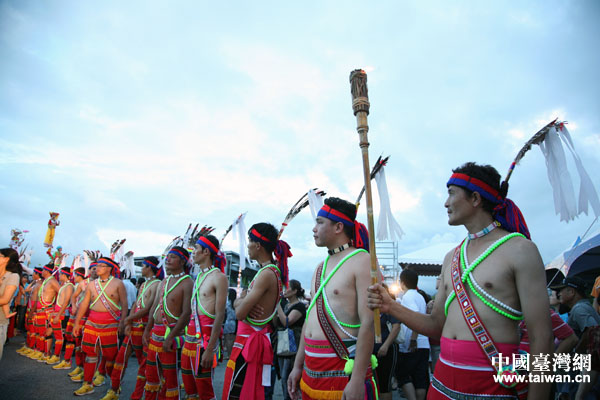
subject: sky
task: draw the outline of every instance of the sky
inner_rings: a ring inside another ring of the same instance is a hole
[[[448,226],[445,207],[446,183],[452,169],[470,160],[495,166],[503,176],[519,149],[531,135],[556,117],[567,122],[575,147],[598,189],[600,164],[600,54],[598,50],[600,5],[594,1],[459,1],[301,2],[99,1],[79,2],[0,1],[0,242],[8,244],[12,227],[31,231],[25,237],[35,251],[32,264],[47,262],[42,245],[50,210],[62,214],[54,242],[72,255],[91,248],[106,252],[114,239],[127,238],[126,247],[137,255],[160,254],[173,237],[183,234],[189,223],[213,225],[217,238],[240,213],[247,212],[246,225],[266,221],[279,227],[289,209],[307,189],[317,187],[332,195],[354,201],[363,184],[361,155],[351,103],[349,73],[358,67],[367,70],[371,112],[369,116],[370,161],[382,154],[391,156],[386,171],[392,210],[406,235],[398,243],[399,255],[442,243],[458,243],[466,234],[465,228]],[[591,213],[566,224],[556,217],[543,155],[536,145],[517,167],[510,181],[509,197],[520,207],[546,264],[571,245],[595,220]],[[311,215],[306,209],[289,226],[282,237],[292,245],[291,276],[308,287],[313,269],[327,253],[313,244]],[[235,251],[238,246],[230,234],[222,248]],[[374,191],[375,219],[378,215],[378,196]],[[360,208],[359,219],[366,223],[365,207]]]

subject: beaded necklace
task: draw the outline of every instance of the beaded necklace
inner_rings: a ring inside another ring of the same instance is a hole
[[[481,287],[475,279],[474,275],[471,273],[468,279],[471,281],[477,290],[478,291],[472,290],[475,292],[480,292],[484,296],[499,306],[504,308],[510,312],[517,315],[517,316],[521,316],[523,313],[505,304],[491,295]],[[470,266],[468,262],[466,250],[467,245],[461,247],[461,266],[463,271],[470,268]]]
[[[462,282],[468,284],[474,294],[486,305],[499,314],[513,320],[522,320],[524,316],[514,316],[500,309],[488,301],[475,287],[472,281],[471,276],[472,271],[485,259],[501,245],[513,237],[520,236],[525,237],[519,233],[511,233],[499,239],[487,248],[488,249],[479,256],[472,264],[467,267],[465,263],[465,258],[462,254],[466,254],[466,247],[468,240],[463,241],[461,248],[461,269],[463,270],[463,274],[461,278]],[[445,303],[445,315],[447,316],[450,303],[456,298],[456,292],[453,290],[448,297]],[[501,303],[507,309],[511,308]]]
[[[500,225],[497,221],[493,221],[492,223],[484,228],[480,231],[476,233],[472,234],[470,233],[468,234],[468,238],[469,240],[473,240],[482,237],[486,235],[492,231],[497,227]]]
[[[347,243],[335,249],[328,250],[328,254],[331,255],[333,255],[341,252],[350,247],[352,245],[349,243]]]

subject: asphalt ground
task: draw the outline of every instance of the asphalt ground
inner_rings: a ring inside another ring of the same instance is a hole
[[[3,357],[0,361],[0,400],[6,400],[34,399],[39,400],[70,399],[79,398],[72,393],[82,385],[72,382],[67,374],[72,370],[53,370],[51,366],[30,359],[15,352],[24,344],[24,337],[20,335],[10,339],[4,348]],[[129,361],[121,387],[122,391],[119,399],[128,399],[134,389],[138,364],[137,359],[132,356]],[[217,399],[221,399],[226,362],[221,362],[215,370],[214,375],[213,385]],[[92,400],[97,400],[102,398],[110,388],[109,378],[104,385],[96,388],[94,393],[80,398]],[[281,384],[278,380],[275,385],[274,400],[283,400]]]
[[[70,399],[79,398],[72,393],[81,386],[81,383],[73,383],[67,375],[71,370],[53,370],[51,366],[30,359],[15,352],[25,343],[24,336],[19,335],[10,339],[4,348],[3,357],[0,361],[0,400],[6,400],[34,399],[39,400]],[[119,399],[128,399],[134,389],[138,363],[136,358],[131,356],[121,385],[122,391]],[[221,399],[226,362],[221,362],[214,371],[213,385],[217,399]],[[94,393],[80,398],[92,400],[100,400],[110,388],[110,382],[107,377],[104,386],[96,387]],[[278,379],[275,384],[273,400],[283,400],[281,383]],[[394,390],[393,399],[405,399],[398,392]]]

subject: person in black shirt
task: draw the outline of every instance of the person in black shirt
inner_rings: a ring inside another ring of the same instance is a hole
[[[306,316],[306,307],[304,303],[300,301],[300,298],[304,299],[304,290],[301,286],[300,282],[296,280],[289,280],[289,288],[284,290],[284,298],[288,301],[283,308],[279,303],[277,309],[278,322],[285,328],[286,326],[294,332],[294,339],[299,346],[302,329]],[[283,395],[285,400],[291,400],[287,388],[287,383],[288,377],[294,365],[295,354],[290,356],[277,356],[280,370]]]

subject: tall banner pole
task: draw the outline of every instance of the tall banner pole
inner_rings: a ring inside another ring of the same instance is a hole
[[[371,265],[371,278],[372,284],[379,283],[379,272],[377,262],[375,243],[375,234],[373,212],[370,166],[368,151],[369,144],[368,139],[368,124],[367,117],[369,113],[370,105],[368,97],[367,80],[367,75],[364,70],[357,69],[351,72],[350,77],[352,100],[352,107],[357,120],[357,131],[359,135],[359,144],[362,154],[364,179],[365,185],[369,239],[369,250]],[[382,343],[381,333],[380,314],[379,309],[374,309],[374,320],[375,342]]]

